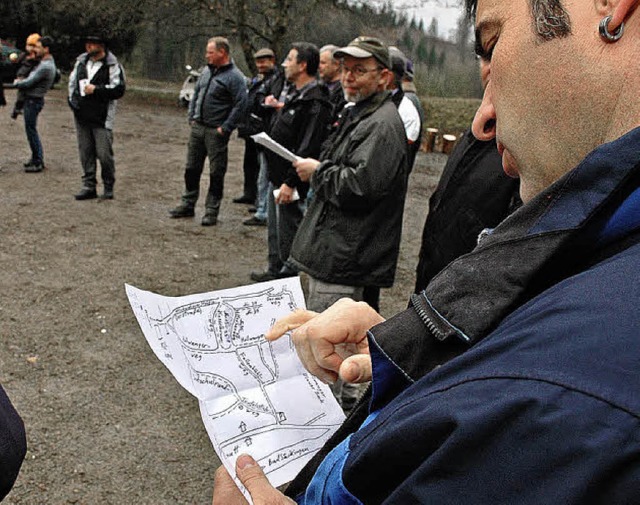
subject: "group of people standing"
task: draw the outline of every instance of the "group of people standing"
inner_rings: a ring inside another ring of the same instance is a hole
[[[101,166],[101,177],[105,189],[100,198],[109,199],[114,198],[115,168],[113,153],[113,124],[117,100],[123,96],[125,89],[125,73],[117,59],[108,49],[106,38],[92,35],[85,38],[85,53],[79,55],[69,78],[68,101],[74,115],[81,164],[83,171],[81,190],[74,196],[78,200],[97,199],[97,161]],[[12,113],[13,120],[23,113],[26,134],[32,157],[24,163],[25,172],[33,173],[42,172],[45,168],[43,147],[37,129],[37,119],[44,106],[44,98],[59,76],[51,50],[55,42],[51,37],[32,34],[26,39],[26,51],[13,83],[8,86],[18,89],[17,101]]]
[[[419,143],[422,116],[420,104],[405,97],[401,86],[410,62],[397,48],[392,51],[375,37],[358,37],[344,48],[328,45],[320,49],[307,41],[292,43],[280,69],[272,49],[262,48],[253,55],[260,74],[247,88],[240,71],[232,63],[227,39],[216,37],[209,40],[206,53],[208,63],[196,85],[189,111],[191,130],[185,174],[185,188],[180,205],[170,211],[171,218],[194,217],[204,159],[209,156],[212,169],[202,225],[216,225],[221,203],[229,134],[236,126],[245,142],[244,193],[233,202],[255,205],[255,215],[243,224],[267,226],[267,269],[251,273],[251,279],[260,282],[307,273],[309,278],[308,308],[322,312],[341,297],[367,301],[377,308],[380,288],[390,287],[394,282],[408,177]],[[293,162],[255,144],[250,135],[263,132],[297,156]],[[335,393],[348,411],[358,397],[357,388],[349,392],[338,384]]]

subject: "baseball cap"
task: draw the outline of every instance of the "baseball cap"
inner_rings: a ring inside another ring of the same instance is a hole
[[[275,60],[275,55],[274,51],[269,48],[261,48],[254,53],[254,59],[265,58],[274,58]]]
[[[391,71],[395,74],[397,79],[401,79],[405,73],[406,67],[407,58],[401,50],[394,46],[390,46],[389,51],[391,62]]]
[[[389,53],[387,46],[378,38],[366,36],[360,36],[353,40],[345,47],[338,49],[334,54],[334,58],[340,58],[346,55],[358,58],[364,58],[373,57],[382,65],[387,69],[391,68]]]

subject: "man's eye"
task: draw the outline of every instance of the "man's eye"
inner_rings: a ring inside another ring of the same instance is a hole
[[[492,57],[493,52],[495,47],[495,42],[492,42],[489,46],[485,47],[480,41],[476,41],[475,48],[475,52],[477,57],[482,60],[486,62],[490,62]]]

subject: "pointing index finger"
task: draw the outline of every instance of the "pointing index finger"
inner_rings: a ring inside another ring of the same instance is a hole
[[[311,319],[317,316],[317,313],[312,311],[301,309],[297,309],[296,311],[276,321],[272,327],[266,332],[265,337],[268,341],[272,341],[276,340],[286,333],[299,327],[307,322]]]

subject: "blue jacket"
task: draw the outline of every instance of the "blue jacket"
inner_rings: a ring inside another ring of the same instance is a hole
[[[226,134],[230,134],[241,122],[246,113],[248,94],[245,77],[232,62],[218,68],[211,65],[205,67],[194,88],[194,97],[190,103],[188,117],[190,121],[196,121],[206,126],[216,128],[221,127]]]
[[[474,252],[459,259],[439,274],[407,311],[370,330],[369,339],[374,369],[370,415],[358,431],[346,437],[321,463],[304,496],[296,496],[299,503],[485,503],[498,504],[583,503],[636,504],[640,495],[640,322],[638,273],[640,269],[640,127],[614,142],[599,147],[577,167],[502,223]],[[453,340],[462,345],[456,357],[427,373],[426,349],[446,360],[439,347]],[[432,290],[443,279],[459,288],[458,298]],[[434,321],[429,310],[441,317]]]

